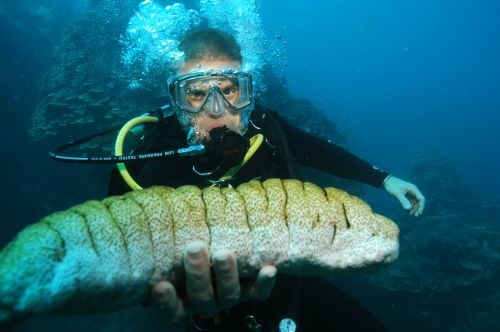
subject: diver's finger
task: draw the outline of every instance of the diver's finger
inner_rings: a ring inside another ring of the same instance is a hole
[[[227,250],[220,250],[213,254],[213,265],[216,278],[218,303],[222,306],[227,308],[237,303],[240,298],[241,289],[239,280],[239,276],[237,268],[237,262],[233,254]]]
[[[261,301],[266,299],[270,296],[276,281],[277,274],[277,270],[275,266],[271,265],[267,265],[262,267],[259,272],[257,278],[255,288],[252,297],[257,300],[261,300]]]
[[[425,201],[421,201],[419,205],[419,207],[416,212],[415,215],[415,216],[419,217],[418,216],[422,215],[425,208]]]
[[[417,217],[421,215],[423,212],[425,205],[425,198],[423,195],[416,186],[411,186],[408,190],[407,195],[406,193],[407,198],[409,198],[412,204],[412,208],[410,211],[410,215],[413,215]]]
[[[394,195],[401,205],[405,210],[410,210],[412,206],[411,202],[410,201],[406,196],[405,193],[397,191],[399,192],[395,193],[394,194]]]
[[[418,198],[417,196],[418,202],[418,207],[415,212],[415,216],[419,216],[422,215],[425,208],[425,199],[422,195],[421,198]]]
[[[412,206],[409,211],[409,215],[412,216],[417,216],[417,212],[419,207],[419,203],[415,200],[413,199],[411,200]]]
[[[418,200],[419,206],[415,214],[415,216],[419,216],[422,215],[425,207],[425,204],[426,200],[422,193],[420,192],[418,188],[416,188],[415,195],[416,199]]]
[[[214,291],[211,283],[210,268],[210,264],[207,250],[205,246],[202,242],[194,242],[187,245],[183,260],[186,276],[186,289],[188,297],[194,311],[201,314],[210,316],[216,313],[216,305],[214,295]]]
[[[176,291],[174,287],[170,282],[166,281],[161,281],[155,285],[152,290],[151,293],[153,297],[159,305],[162,311],[166,314],[167,318],[173,321],[177,321],[186,316],[186,313],[182,302],[177,296]]]

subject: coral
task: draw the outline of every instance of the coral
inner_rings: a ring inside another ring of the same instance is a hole
[[[69,137],[75,133],[82,136],[122,123],[131,117],[139,115],[160,105],[164,102],[165,85],[155,90],[147,86],[141,89],[131,90],[127,89],[129,83],[124,73],[121,62],[121,48],[118,37],[123,32],[135,7],[131,2],[113,1],[92,1],[91,9],[78,21],[68,28],[62,41],[54,51],[54,64],[47,72],[41,84],[42,99],[38,105],[32,118],[30,133],[34,140],[38,140],[53,136]]]
[[[456,171],[453,161],[442,153],[433,151],[421,154],[414,159],[411,169],[412,175],[427,198],[426,213],[418,223],[408,220],[407,226],[403,228],[401,259],[386,270],[380,278],[376,278],[377,282],[386,289],[419,292],[424,290],[436,292],[447,292],[456,288],[491,280],[496,273],[500,260],[500,253],[497,239],[499,232],[495,217],[499,201],[491,197],[487,201],[465,187]],[[396,217],[404,223],[405,216]]]
[[[417,156],[412,164],[412,176],[427,197],[426,212],[420,219],[416,221],[402,215],[393,218],[400,221],[402,234],[399,260],[384,269],[372,275],[371,279],[379,286],[394,293],[405,294],[404,298],[413,297],[415,302],[405,315],[417,320],[425,313],[437,330],[443,330],[444,326],[451,331],[472,331],[495,330],[499,323],[497,316],[500,294],[497,290],[500,264],[500,252],[498,210],[500,200],[490,195],[485,199],[484,194],[473,191],[465,186],[456,171],[454,162],[444,154],[432,150]],[[462,298],[461,302],[452,300],[458,297]]]
[[[461,196],[465,189],[458,175],[453,162],[448,156],[436,151],[428,151],[414,158],[412,162],[410,171],[413,178],[418,179],[419,187],[426,194],[428,201],[432,203],[428,206],[427,213],[431,214],[438,211],[447,210],[453,210],[457,198]]]

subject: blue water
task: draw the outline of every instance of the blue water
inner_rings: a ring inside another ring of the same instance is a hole
[[[374,208],[398,219],[402,230],[402,253],[390,281],[402,289],[389,290],[376,281],[357,275],[336,280],[350,293],[375,313],[394,331],[460,331],[500,329],[500,322],[491,320],[500,311],[498,289],[500,199],[498,194],[500,161],[498,145],[500,132],[500,2],[491,0],[477,1],[430,0],[406,2],[393,0],[379,1],[289,1],[265,0],[259,8],[266,37],[287,50],[276,62],[275,72],[282,77],[293,95],[314,102],[347,136],[347,145],[354,153],[403,178],[412,175],[410,169],[416,157],[428,151],[435,151],[449,158],[456,170],[457,180],[444,170],[435,185],[447,199],[438,203],[429,200],[428,214],[418,221],[402,216],[396,202],[380,191],[366,188],[365,198],[374,204]],[[14,2],[0,1],[0,33],[2,44],[0,56],[0,110],[2,169],[0,176],[2,209],[0,246],[4,244],[23,226],[49,213],[91,198],[105,196],[107,168],[56,164],[47,158],[48,150],[65,139],[48,139],[34,143],[28,135],[32,116],[41,98],[40,83],[55,60],[52,55],[68,27],[85,12],[93,1],[23,0]],[[140,308],[123,315],[99,316],[88,321],[84,319],[42,319],[15,329],[29,332],[38,324],[42,329],[111,330],[134,331],[134,320],[148,322],[155,315]],[[186,1],[186,7],[198,9],[197,1]],[[467,190],[454,190],[463,185]]]

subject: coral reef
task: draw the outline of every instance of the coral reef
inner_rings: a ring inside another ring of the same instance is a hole
[[[427,198],[430,203],[426,212],[431,215],[440,211],[447,210],[453,210],[457,199],[463,196],[465,189],[458,175],[453,162],[448,156],[436,151],[428,151],[414,158],[411,165],[411,173],[413,178],[418,179],[419,185],[426,194]]]
[[[147,86],[133,90],[127,89],[129,82],[122,68],[120,38],[136,5],[131,2],[93,0],[90,5],[91,10],[66,30],[65,36],[58,47],[54,50],[54,65],[49,68],[41,85],[41,100],[32,118],[31,136],[36,140],[58,135],[67,137],[77,132],[76,136],[82,136],[122,123],[131,117],[139,115],[148,110],[156,108],[164,103],[165,86],[157,89]]]
[[[453,326],[452,331],[473,331],[494,330],[499,324],[498,318],[492,319],[499,307],[486,305],[486,303],[500,303],[500,295],[497,290],[498,284],[500,260],[500,244],[498,240],[500,233],[498,218],[499,199],[485,194],[474,192],[464,185],[455,169],[454,162],[444,154],[434,151],[421,154],[414,159],[411,169],[413,177],[427,197],[427,205],[426,212],[420,220],[415,221],[404,215],[391,217],[400,221],[401,231],[401,242],[400,259],[383,270],[370,277],[375,283],[386,290],[405,297],[409,303],[406,315],[420,321],[425,317],[439,330]],[[477,322],[488,317],[489,321]],[[453,300],[461,297],[460,301]]]
[[[493,198],[485,199],[465,187],[456,171],[452,160],[439,152],[432,151],[421,154],[414,159],[411,168],[412,177],[416,179],[427,198],[426,214],[417,223],[402,215],[397,220],[407,220],[403,225],[403,234],[402,257],[409,257],[400,260],[388,269],[379,281],[386,289],[419,292],[425,289],[437,292],[447,292],[456,287],[471,285],[480,281],[490,281],[498,272],[497,266],[500,262],[500,246],[497,241],[498,233],[498,202]]]

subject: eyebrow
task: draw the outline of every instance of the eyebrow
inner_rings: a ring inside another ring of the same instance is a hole
[[[207,81],[214,81],[218,83],[224,83],[228,82],[232,84],[232,86],[239,87],[239,83],[238,79],[226,77],[219,78],[215,77],[217,78],[207,79]],[[199,86],[194,85],[200,82],[198,81],[194,81],[192,82],[186,82],[184,89],[195,89],[203,91],[204,89]]]

